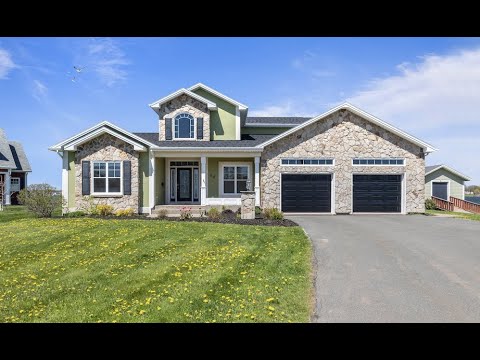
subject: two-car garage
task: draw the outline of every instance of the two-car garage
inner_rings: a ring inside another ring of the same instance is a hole
[[[283,212],[312,213],[333,213],[332,204],[332,198],[333,178],[332,174],[281,174],[281,208]],[[352,208],[354,213],[400,213],[402,210],[402,175],[390,174],[354,174],[352,179],[353,183],[352,190]]]

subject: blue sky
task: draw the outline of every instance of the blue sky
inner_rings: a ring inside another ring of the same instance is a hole
[[[480,160],[478,154],[480,139],[480,39],[476,38],[0,38],[0,127],[5,129],[9,138],[23,142],[33,168],[29,183],[47,182],[57,187],[61,186],[61,160],[55,153],[48,151],[48,147],[103,120],[108,120],[130,131],[157,131],[157,117],[147,104],[180,88],[202,82],[249,106],[249,116],[315,116],[346,100],[441,149],[427,157],[427,164],[445,163],[473,178],[471,184],[480,183]],[[86,67],[72,82],[74,66]]]

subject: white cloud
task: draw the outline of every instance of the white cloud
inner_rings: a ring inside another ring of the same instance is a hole
[[[38,80],[34,80],[33,83],[32,95],[37,101],[41,101],[45,99],[48,93],[48,89],[47,86]]]
[[[14,62],[12,59],[11,54],[7,50],[3,49],[0,48],[0,79],[6,79],[10,71],[15,68],[18,67]]]
[[[118,83],[126,80],[127,76],[127,72],[124,67],[130,63],[124,52],[115,41],[109,38],[105,38],[103,39],[91,39],[87,47],[87,56],[86,71],[92,69],[103,84],[111,87]]]
[[[267,105],[257,110],[250,110],[248,116],[283,117],[288,116],[304,116],[308,117],[312,115],[304,111],[302,107],[300,107],[298,103],[292,100],[288,100],[278,105]]]
[[[476,49],[464,50],[445,55],[428,55],[421,57],[417,64],[403,63],[397,66],[398,74],[373,80],[367,84],[366,88],[356,93],[347,100],[352,103],[381,118],[431,143],[441,150],[427,157],[427,163],[445,163],[473,177],[474,182],[480,183],[480,161],[477,156],[480,137],[480,48]]]

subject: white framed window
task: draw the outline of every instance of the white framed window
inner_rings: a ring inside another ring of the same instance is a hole
[[[174,121],[174,139],[183,140],[191,140],[196,138],[196,133],[195,118],[191,115],[187,113],[182,113],[175,116]]]
[[[93,161],[93,194],[96,195],[121,195],[123,191],[123,172],[121,164],[121,161]]]
[[[333,166],[334,164],[334,159],[332,158],[312,158],[304,159],[300,158],[290,159],[286,158],[288,159],[281,159],[281,165],[286,166],[284,165],[311,166]]]
[[[241,191],[247,190],[247,181],[251,181],[251,164],[247,162],[233,162],[231,163],[221,163],[219,168],[220,172],[220,191],[221,195],[226,197],[233,196],[238,197]]]
[[[11,192],[16,192],[20,191],[20,178],[18,177],[11,177]]]
[[[401,158],[353,158],[352,161],[352,165],[357,166],[404,166],[405,164],[405,159]]]

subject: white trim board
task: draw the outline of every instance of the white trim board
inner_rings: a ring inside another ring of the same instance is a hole
[[[183,94],[185,94],[207,105],[208,110],[217,110],[217,105],[213,102],[193,92],[190,89],[182,88],[160,99],[147,105],[150,107],[156,112],[157,112],[162,104],[171,100]]]
[[[376,117],[346,102],[333,108],[324,113],[317,116],[267,141],[261,144],[257,145],[257,147],[262,148],[275,142],[285,137],[318,121],[323,119],[339,110],[347,110],[391,132],[423,148],[426,153],[429,153],[438,150],[438,149],[423,141]]]
[[[212,88],[205,85],[201,83],[198,83],[188,88],[189,91],[192,91],[201,88],[208,92],[209,92],[230,103],[239,107],[239,110],[245,110],[249,108],[245,105],[221,93],[217,91]]]
[[[439,165],[439,166],[430,171],[425,173],[425,177],[426,176],[433,173],[438,170],[443,168],[444,169],[460,177],[466,181],[470,181],[472,179],[467,176],[445,165]]]
[[[109,132],[112,136],[120,137],[122,134],[130,137],[129,142],[133,144],[134,142],[137,146],[144,147],[140,144],[146,145],[155,149],[157,146],[136,135],[125,130],[107,121],[103,121],[63,141],[48,148],[53,151],[63,151],[65,146],[67,146],[75,142],[77,146],[81,142],[76,142],[79,140],[98,130],[104,128],[106,129],[111,128]]]

